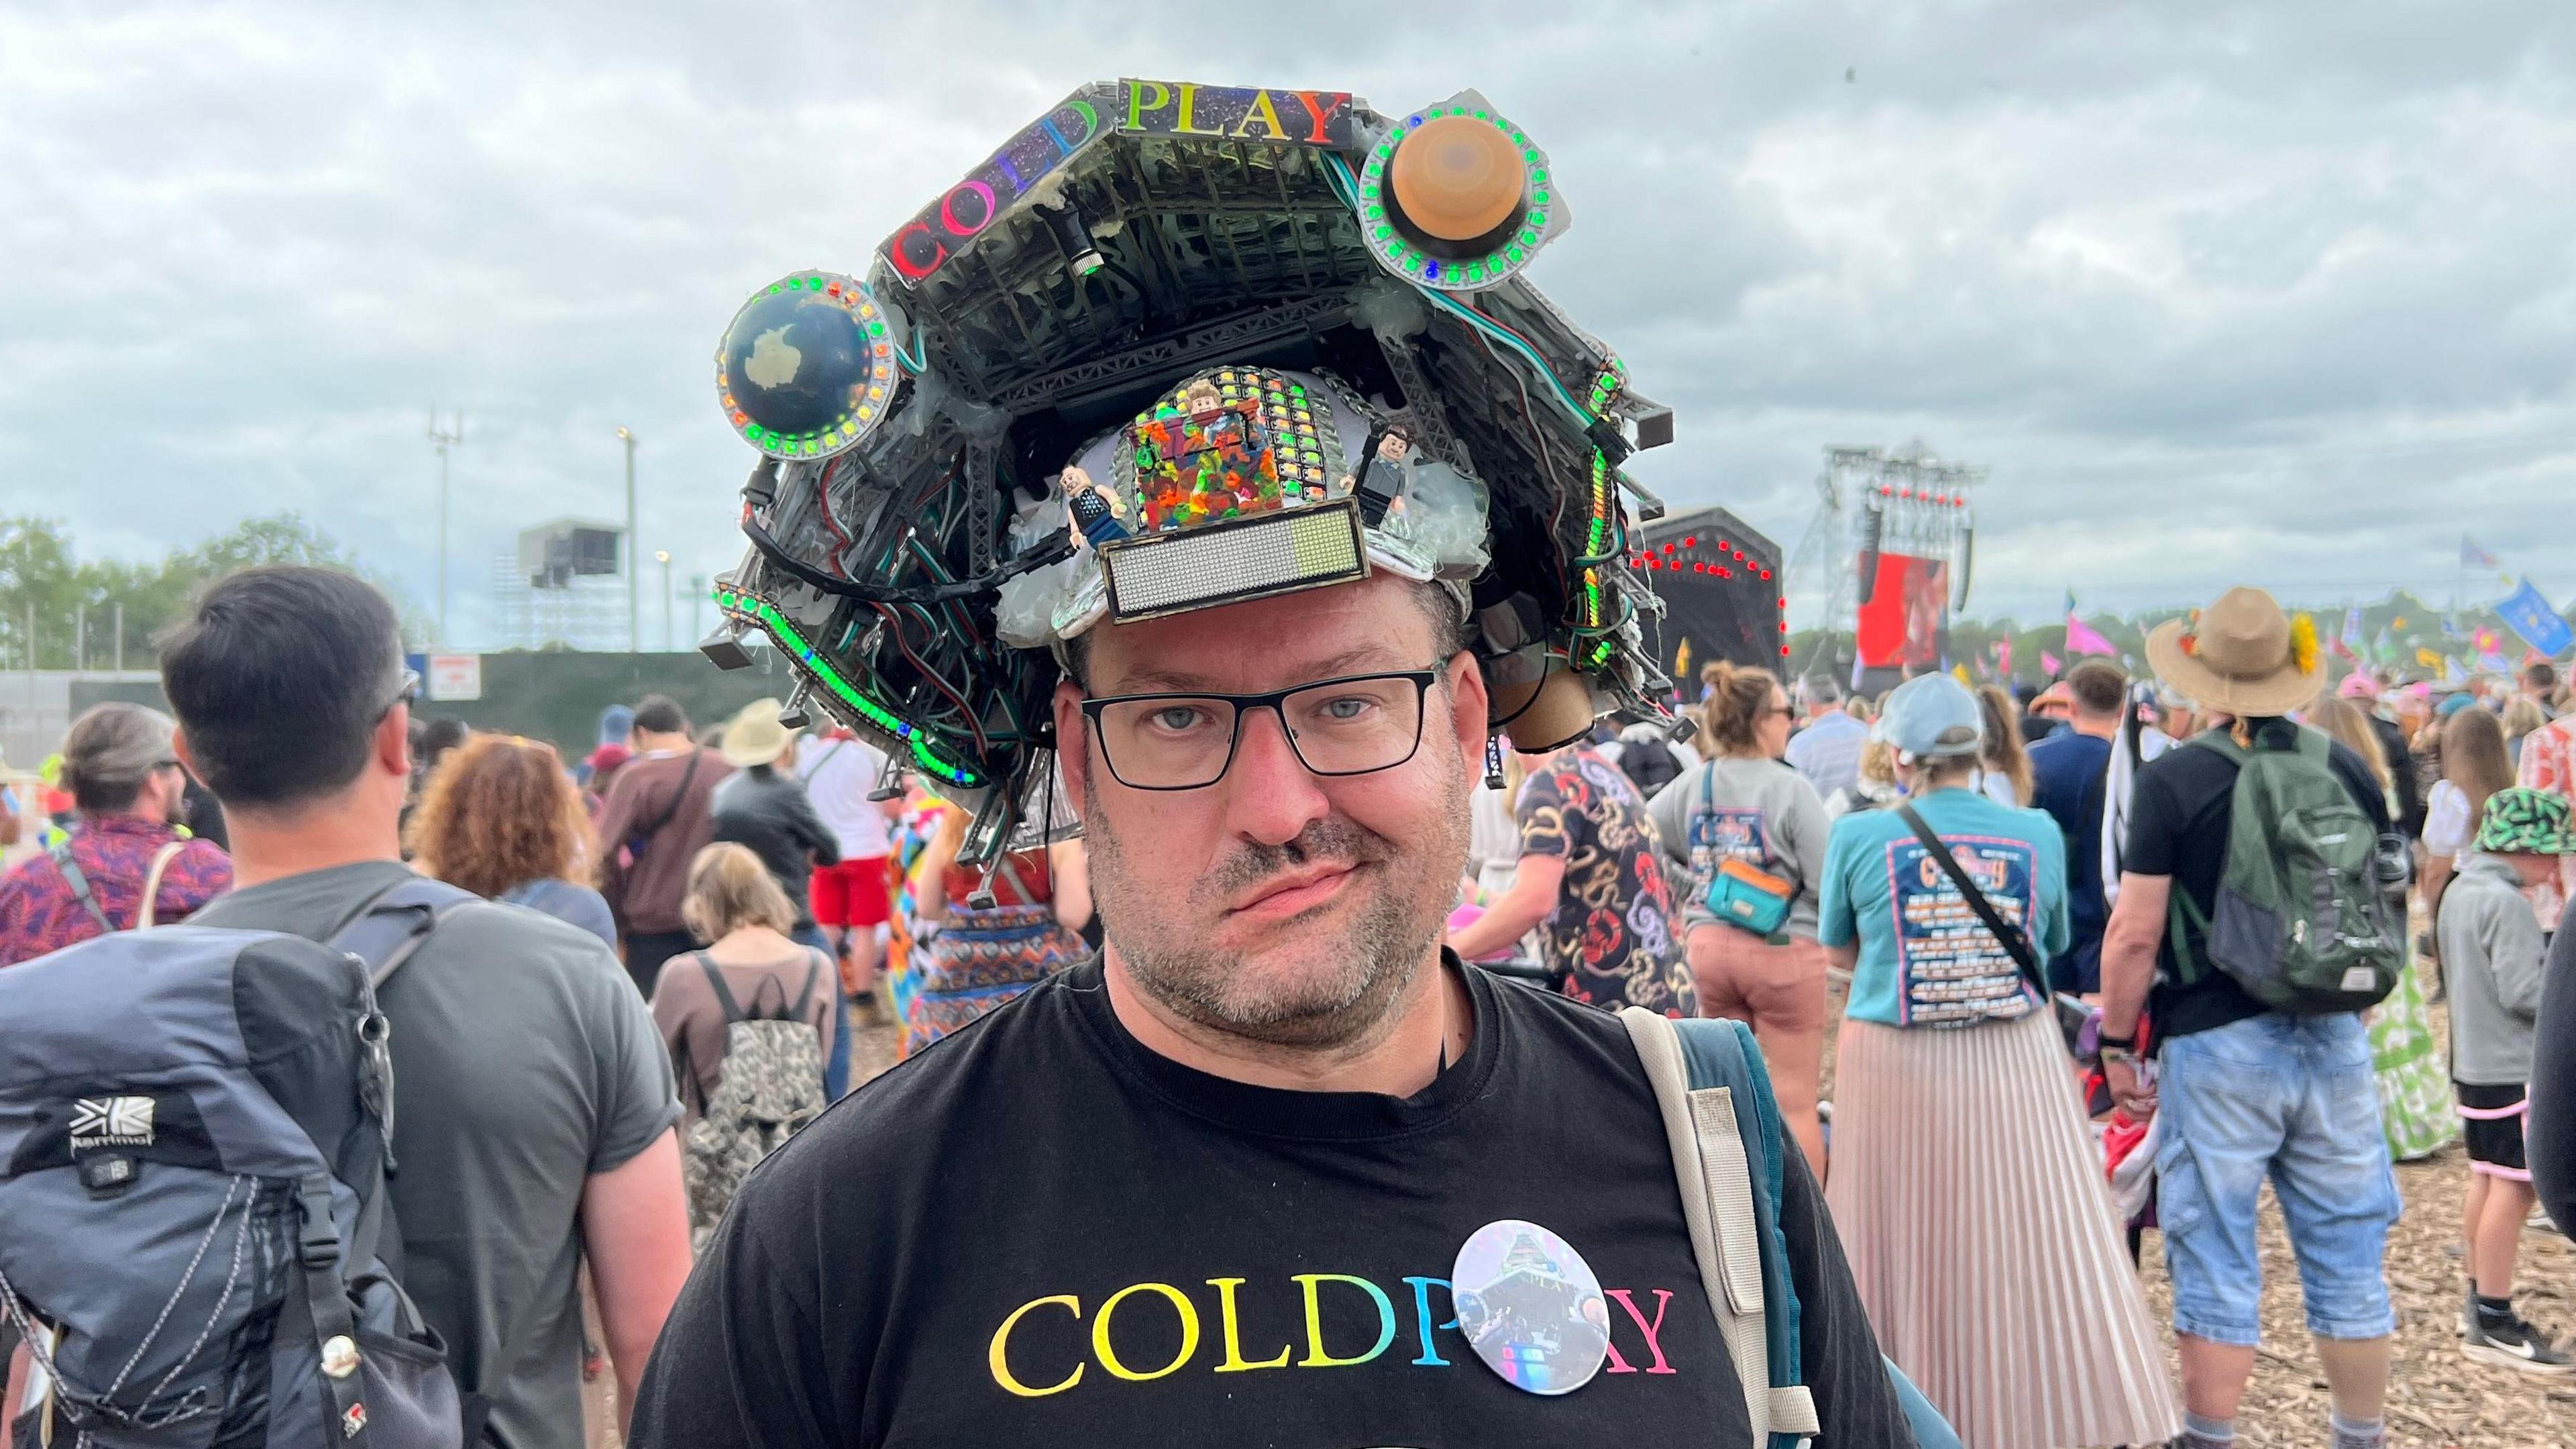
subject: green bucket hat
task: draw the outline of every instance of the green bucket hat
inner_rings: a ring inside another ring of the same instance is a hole
[[[2488,798],[2472,848],[2488,853],[2576,854],[2576,831],[2571,831],[2571,807],[2566,800],[2554,794],[2530,787],[2511,787],[2496,792]]]

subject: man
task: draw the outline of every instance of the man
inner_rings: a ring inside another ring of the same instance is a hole
[[[607,897],[618,913],[626,970],[648,1002],[663,962],[697,946],[681,915],[689,863],[713,837],[712,800],[716,786],[734,770],[717,752],[694,743],[690,722],[675,701],[659,694],[646,696],[635,707],[632,732],[637,756],[618,771],[603,806],[598,831]]]
[[[1814,786],[1819,798],[1830,799],[1836,792],[1853,788],[1858,783],[1860,754],[1870,728],[1850,715],[1843,706],[1845,696],[1840,686],[1829,677],[1813,676],[1802,683],[1809,718],[1787,745],[1784,759]]]
[[[832,729],[813,747],[799,751],[796,772],[805,782],[813,808],[834,837],[839,854],[838,863],[814,867],[810,895],[814,915],[834,953],[841,961],[845,988],[853,1001],[871,1001],[885,946],[877,932],[890,921],[893,891],[891,823],[901,818],[901,795],[880,802],[870,798],[887,768],[886,756],[845,729]]]
[[[2168,923],[2177,889],[2209,920],[2228,851],[2237,762],[2219,749],[2175,747],[2137,773],[2123,873],[2102,956],[2104,1073],[2115,1101],[2139,1121],[2160,1109],[2159,1197],[2183,1378],[2188,1449],[2223,1449],[2234,1442],[2234,1417],[2260,1342],[2256,1200],[2265,1179],[2273,1181],[2298,1261],[2310,1325],[2331,1390],[2335,1449],[2377,1449],[2385,1443],[2384,1402],[2394,1321],[2382,1265],[2388,1227],[2400,1208],[2375,1092],[2348,1088],[2371,1079],[2368,1030],[2358,1013],[2294,1016],[2268,1011],[2229,976],[2214,969],[2184,985]],[[2295,644],[2290,621],[2267,592],[2238,587],[2191,620],[2172,620],[2149,635],[2145,649],[2159,677],[2197,704],[2206,723],[2249,739],[2314,698],[2323,678],[2314,647]],[[2389,829],[2384,794],[2367,764],[2341,744],[2331,746],[2332,769],[2374,827]],[[2142,1013],[2151,1016],[2161,1073],[2157,1087],[2142,1083],[2132,1052]],[[2208,960],[2203,932],[2184,921],[2193,960]]]
[[[1053,704],[1063,770],[1080,808],[1108,944],[1103,957],[1056,978],[848,1100],[765,1163],[708,1250],[658,1350],[634,1441],[648,1446],[910,1442],[1247,1442],[1290,1423],[1316,1443],[1747,1442],[1741,1399],[1693,1265],[1653,1100],[1617,1021],[1462,966],[1438,941],[1465,860],[1468,792],[1482,752],[1488,698],[1447,592],[1383,574],[1366,581],[1129,624],[1093,626]],[[1530,1399],[1483,1370],[1450,1325],[1451,1256],[1481,1224],[1510,1216],[1543,1222],[1583,1252],[1605,1288],[1615,1359],[1595,1385],[1561,1399]],[[1182,789],[1154,735],[1180,706],[1100,704],[1151,692],[1259,693],[1385,671],[1364,698],[1403,711],[1369,773],[1316,775],[1271,713],[1246,709],[1223,775]],[[1907,1444],[1812,1176],[1791,1156],[1785,1213],[1805,1354],[1828,1445]]]
[[[582,1315],[575,1270],[586,1259],[624,1405],[631,1404],[645,1358],[690,1262],[675,1124],[679,1114],[667,1055],[649,1015],[596,937],[528,909],[476,902],[451,909],[383,991],[397,1086],[391,1198],[402,1237],[403,1282],[447,1347],[461,1387],[493,1400],[487,1443],[561,1446],[581,1442]],[[400,858],[396,823],[410,776],[407,678],[393,610],[374,589],[348,574],[299,566],[245,570],[212,586],[164,642],[160,668],[181,728],[173,749],[221,798],[231,825],[238,889],[198,914],[197,923],[329,938],[411,874]]]
[[[728,723],[721,748],[722,759],[736,771],[718,783],[711,801],[711,840],[742,843],[758,854],[796,913],[791,935],[807,946],[824,944],[810,904],[809,883],[817,868],[839,861],[838,840],[819,817],[793,767],[798,733],[781,722],[782,704],[767,697],[747,704]]]
[[[2070,927],[2070,947],[2048,962],[2052,990],[2088,996],[2099,992],[2101,938],[2109,910],[2103,888],[2100,836],[2111,756],[2126,701],[2126,675],[2118,666],[2097,657],[2078,663],[2063,684],[2068,693],[2070,727],[2029,746],[2034,805],[2050,814],[2065,835]]]
[[[183,816],[188,776],[171,750],[172,724],[167,715],[130,702],[96,705],[74,722],[63,743],[61,776],[75,800],[76,821],[67,838],[24,861],[0,885],[0,966],[12,965],[111,931],[130,929],[143,922],[146,888],[151,887],[153,924],[174,924],[232,885],[232,865],[221,848],[189,838],[174,825]]]
[[[1512,888],[1473,922],[1450,934],[1448,946],[1463,959],[1483,959],[1506,949],[1534,929],[1540,930],[1542,964],[1563,994],[1612,1012],[1633,1005],[1680,1018],[1697,1015],[1697,996],[1654,823],[1632,782],[1592,744],[1578,741],[1535,762],[1516,800],[1521,852]]]
[[[2553,664],[2545,660],[2535,660],[2522,670],[2519,677],[2520,693],[2538,705],[2545,718],[2554,718],[2556,713],[2553,703],[2559,686],[2558,672]]]

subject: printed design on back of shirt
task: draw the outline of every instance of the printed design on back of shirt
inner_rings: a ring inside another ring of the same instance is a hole
[[[1889,842],[1884,852],[1896,935],[1899,1024],[1968,1026],[1985,1020],[2018,1018],[2034,1008],[2018,964],[1990,932],[1924,845],[1910,835]],[[1940,835],[1963,870],[1976,883],[2002,919],[2019,927],[2035,941],[2036,851],[2028,842],[1997,836],[1955,835]]]
[[[1775,858],[1771,845],[1766,811],[1759,807],[1720,805],[1703,809],[1694,807],[1687,822],[1689,858],[1695,875],[1702,883],[1713,880],[1720,865],[1730,859],[1766,870]]]

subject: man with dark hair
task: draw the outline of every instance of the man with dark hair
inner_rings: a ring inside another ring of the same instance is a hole
[[[2066,836],[2071,937],[2068,949],[2048,963],[2052,989],[2089,995],[2100,990],[2100,942],[2108,911],[2101,871],[2100,835],[2110,758],[2125,699],[2126,675],[2117,665],[2096,657],[2079,662],[2059,686],[2068,694],[2071,727],[2029,745],[2034,806],[2050,813]]]
[[[398,1090],[391,1197],[402,1235],[404,1284],[446,1344],[462,1388],[493,1400],[487,1442],[518,1445],[580,1442],[582,1321],[575,1269],[586,1258],[626,1403],[690,1261],[675,1125],[679,1115],[668,1058],[652,1020],[596,937],[528,909],[477,902],[451,908],[383,992]],[[410,777],[408,701],[417,682],[403,667],[394,611],[374,589],[350,575],[298,566],[249,569],[218,582],[162,641],[162,678],[181,725],[171,751],[207,781],[227,810],[240,889],[198,913],[197,924],[287,932],[326,941],[412,875],[400,859],[396,824]]]
[[[76,720],[64,740],[62,778],[73,794],[77,818],[70,834],[22,862],[0,886],[0,966],[15,964],[105,933],[146,924],[145,895],[151,896],[150,923],[177,923],[232,884],[231,862],[216,844],[191,839],[174,826],[184,812],[187,777],[172,752],[172,722],[160,712],[133,703],[112,702],[95,706]]]
[[[2521,693],[2535,702],[2541,709],[2545,718],[2555,717],[2553,701],[2560,682],[2556,668],[2548,660],[2535,660],[2524,668],[2520,676]]]
[[[698,942],[681,917],[688,866],[713,837],[713,798],[717,785],[734,771],[718,752],[696,745],[686,713],[669,697],[653,693],[637,702],[633,723],[634,758],[618,771],[605,799],[598,828],[605,892],[618,915],[627,972],[648,1002],[661,967],[671,957],[694,949]]]

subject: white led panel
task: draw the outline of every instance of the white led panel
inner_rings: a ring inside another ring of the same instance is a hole
[[[1343,499],[1331,504],[1114,543],[1101,549],[1113,621],[1120,622],[1359,578],[1368,572],[1356,503]]]

